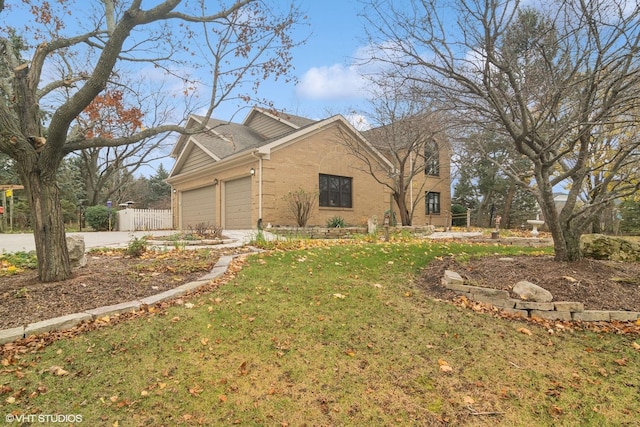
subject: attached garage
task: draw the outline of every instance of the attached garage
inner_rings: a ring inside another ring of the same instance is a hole
[[[181,209],[181,229],[186,230],[199,224],[205,224],[213,226],[216,224],[216,200],[215,195],[216,187],[212,185],[182,192]]]
[[[251,177],[242,178],[228,181],[225,183],[224,202],[224,229],[251,229],[253,224],[251,218]]]

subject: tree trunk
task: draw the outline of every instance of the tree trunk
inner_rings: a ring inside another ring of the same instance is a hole
[[[504,228],[511,228],[511,218],[510,220],[511,209],[516,192],[517,185],[511,184],[509,187],[504,203],[503,215],[502,219]]]
[[[407,207],[405,198],[396,191],[393,196],[399,211],[401,223],[404,226],[412,226],[412,220],[411,216]]]
[[[66,240],[64,224],[59,195],[59,190],[55,180],[43,179],[42,175],[36,172],[22,174],[25,188],[30,203],[36,251],[38,262],[38,277],[41,282],[49,282],[62,281],[70,278],[72,274]]]

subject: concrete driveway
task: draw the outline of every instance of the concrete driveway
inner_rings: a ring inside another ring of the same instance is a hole
[[[100,247],[126,247],[133,238],[140,238],[149,235],[159,236],[174,234],[178,232],[174,230],[159,230],[157,231],[138,231],[134,232],[128,231],[96,232],[80,232],[66,233],[69,235],[80,235],[84,237],[86,249]],[[30,251],[35,250],[35,243],[33,233],[25,233],[23,234],[0,234],[0,251],[7,252]],[[234,240],[237,247],[247,243],[256,236],[258,230],[225,230],[223,233],[225,237]]]

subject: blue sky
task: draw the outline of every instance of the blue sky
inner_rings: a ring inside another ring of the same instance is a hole
[[[293,50],[294,75],[299,79],[298,84],[279,82],[265,82],[260,88],[259,96],[270,99],[277,109],[281,109],[294,114],[316,119],[324,118],[337,113],[347,114],[354,108],[362,107],[365,101],[362,89],[363,83],[354,64],[354,57],[365,44],[362,18],[357,16],[362,5],[356,1],[342,0],[295,0],[301,10],[307,17],[308,26],[301,26],[296,34],[298,40],[308,38],[306,44]],[[231,104],[215,115],[219,118],[226,119],[225,114],[231,115]],[[241,114],[233,120],[241,120],[245,117]]]

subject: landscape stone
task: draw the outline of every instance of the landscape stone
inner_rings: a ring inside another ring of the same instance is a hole
[[[595,259],[599,259],[621,261],[630,261],[635,262],[640,261],[640,243],[618,236],[611,236],[599,234],[586,234],[581,236],[580,247],[582,254],[586,257]]]
[[[445,288],[458,292],[471,293],[471,290],[472,286],[462,284],[454,283],[447,283],[446,279],[443,279],[442,282]]]
[[[57,330],[63,330],[72,328],[83,321],[87,321],[92,319],[92,315],[85,313],[76,313],[45,320],[27,325],[24,331],[25,336]]]
[[[140,302],[145,305],[153,305],[157,303],[172,299],[183,295],[187,292],[183,289],[175,289],[175,288],[163,292],[159,294],[154,295],[141,299]]]
[[[515,308],[520,309],[532,310],[536,310],[553,311],[555,307],[554,308],[554,303],[550,302],[544,302],[522,301],[517,301],[515,307]]]
[[[481,295],[487,297],[497,298],[502,299],[508,299],[510,295],[508,291],[505,290],[489,288],[473,287],[471,290],[472,295]]]
[[[189,282],[182,285],[176,288],[177,289],[183,290],[187,292],[197,289],[209,283],[211,281],[209,280],[199,280],[197,281]]]
[[[506,313],[517,316],[522,316],[520,317],[527,318],[528,316],[528,311],[526,310],[522,310],[511,308],[506,307],[502,310]]]
[[[554,302],[555,310],[558,311],[576,312],[580,312],[584,311],[584,304],[580,302],[569,302],[564,301],[560,302]]]
[[[85,312],[91,315],[95,318],[103,317],[104,316],[130,312],[134,312],[139,310],[142,304],[142,301],[131,301],[122,303],[109,306],[106,306],[88,310]]]
[[[3,344],[21,339],[24,337],[24,327],[20,326],[21,327],[17,327],[8,329],[0,330],[0,345]]]
[[[638,320],[639,314],[640,313],[628,311],[611,311],[610,314],[610,320],[613,321],[619,321],[626,322],[630,321],[634,322]]]
[[[462,285],[464,282],[462,278],[457,272],[449,270],[445,270],[444,275],[444,279],[447,285],[448,284],[458,284]]]
[[[80,235],[69,235],[65,237],[68,250],[71,266],[73,268],[84,267],[87,262],[85,251],[85,246],[84,237]]]
[[[516,294],[522,299],[529,301],[545,303],[547,302],[551,302],[553,299],[551,292],[539,286],[527,281],[519,281],[514,287],[512,291]]]
[[[570,321],[572,320],[572,316],[571,312],[567,311],[557,311],[535,310],[531,310],[529,315],[533,318],[537,318],[549,320],[561,320]]]
[[[610,321],[610,311],[592,310],[584,310],[586,311],[572,313],[573,320],[580,321]]]

